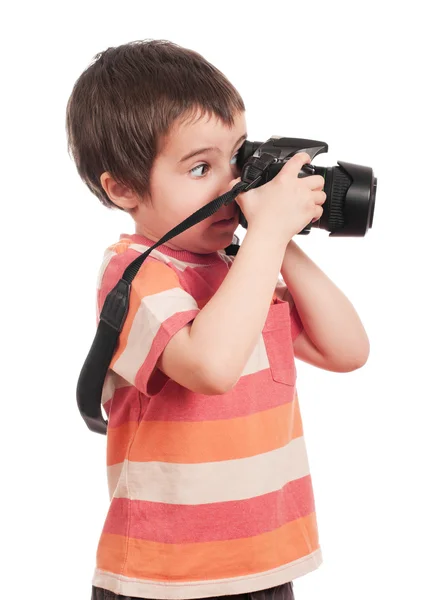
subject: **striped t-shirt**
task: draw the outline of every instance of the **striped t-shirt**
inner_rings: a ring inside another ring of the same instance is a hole
[[[318,568],[322,562],[311,479],[296,388],[296,370],[292,343],[303,328],[294,303],[282,279],[278,279],[265,325],[235,387],[222,395],[203,395],[184,388],[154,367],[171,337],[194,318],[216,292],[236,257],[221,251],[206,255],[173,250],[164,245],[153,250],[143,263],[131,285],[129,310],[106,378],[101,402],[108,419],[107,444],[107,470],[110,504],[99,541],[92,584],[129,597],[178,600],[247,593],[284,584]],[[129,263],[155,243],[140,234],[121,234],[119,242],[106,249],[98,277],[97,322],[108,292],[115,286]]]

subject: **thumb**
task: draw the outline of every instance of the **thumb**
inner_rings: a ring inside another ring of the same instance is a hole
[[[309,154],[305,152],[298,152],[291,157],[285,164],[281,170],[281,171],[294,170],[299,173],[303,166],[311,162],[311,158]]]
[[[238,183],[242,181],[241,177],[238,177],[238,178],[231,180],[228,186],[228,191],[230,192]]]
[[[229,186],[230,190],[238,183],[241,181],[241,177],[238,177],[238,178],[231,181],[230,180]]]

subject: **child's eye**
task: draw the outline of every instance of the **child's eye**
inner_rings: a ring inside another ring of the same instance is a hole
[[[206,167],[209,168],[209,166],[205,163],[201,163],[203,164],[198,165],[192,169],[191,168],[190,173],[195,174],[196,170],[202,168],[202,167]],[[237,154],[233,156],[232,161],[234,160],[237,161],[238,152]],[[199,176],[196,178],[203,178],[204,174],[203,176]],[[207,170],[205,173],[206,174]]]
[[[196,170],[201,168],[204,167],[202,168],[208,167],[208,165],[204,163],[202,164],[201,164],[193,168],[190,172],[190,173],[195,174]]]

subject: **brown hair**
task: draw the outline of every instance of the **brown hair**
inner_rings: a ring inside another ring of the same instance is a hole
[[[165,40],[138,40],[116,47],[111,47],[95,56],[94,60],[75,82],[66,110],[66,130],[68,141],[68,151],[75,162],[78,173],[91,192],[107,207],[117,207],[106,194],[100,182],[100,176],[107,171],[118,182],[130,188],[142,199],[149,193],[149,175],[162,141],[176,121],[180,122],[207,114],[220,118],[225,125],[232,127],[234,123],[233,114],[246,110],[242,98],[225,75],[196,52]]]

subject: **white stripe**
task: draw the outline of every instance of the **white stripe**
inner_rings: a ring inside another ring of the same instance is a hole
[[[106,375],[102,391],[101,402],[103,406],[107,401],[111,399],[117,389],[131,386],[131,384],[122,377],[110,369],[109,368]]]
[[[118,254],[115,252],[110,250],[106,250],[104,254],[103,260],[99,269],[97,277],[97,281],[96,286],[98,291],[100,289],[102,285],[102,281],[104,273],[113,256],[115,256]]]
[[[128,341],[125,349],[114,365],[113,370],[123,377],[133,385],[138,371],[149,354],[152,344],[162,323],[170,317],[178,313],[198,309],[198,305],[192,296],[180,288],[177,287],[144,297],[134,318],[128,337]]]
[[[289,482],[307,476],[310,472],[304,437],[300,436],[281,448],[255,456],[246,458],[197,464],[182,464],[153,461],[149,462],[136,462],[126,460],[122,463],[108,467],[109,490],[115,489],[112,496],[139,500],[185,505],[192,505],[228,501],[242,500],[263,495],[280,489]],[[258,473],[264,475],[258,478]]]
[[[108,490],[110,502],[118,485],[119,479],[122,474],[122,469],[126,461],[107,467]],[[119,487],[119,489],[124,489],[124,482]],[[123,475],[125,476],[125,472]]]

